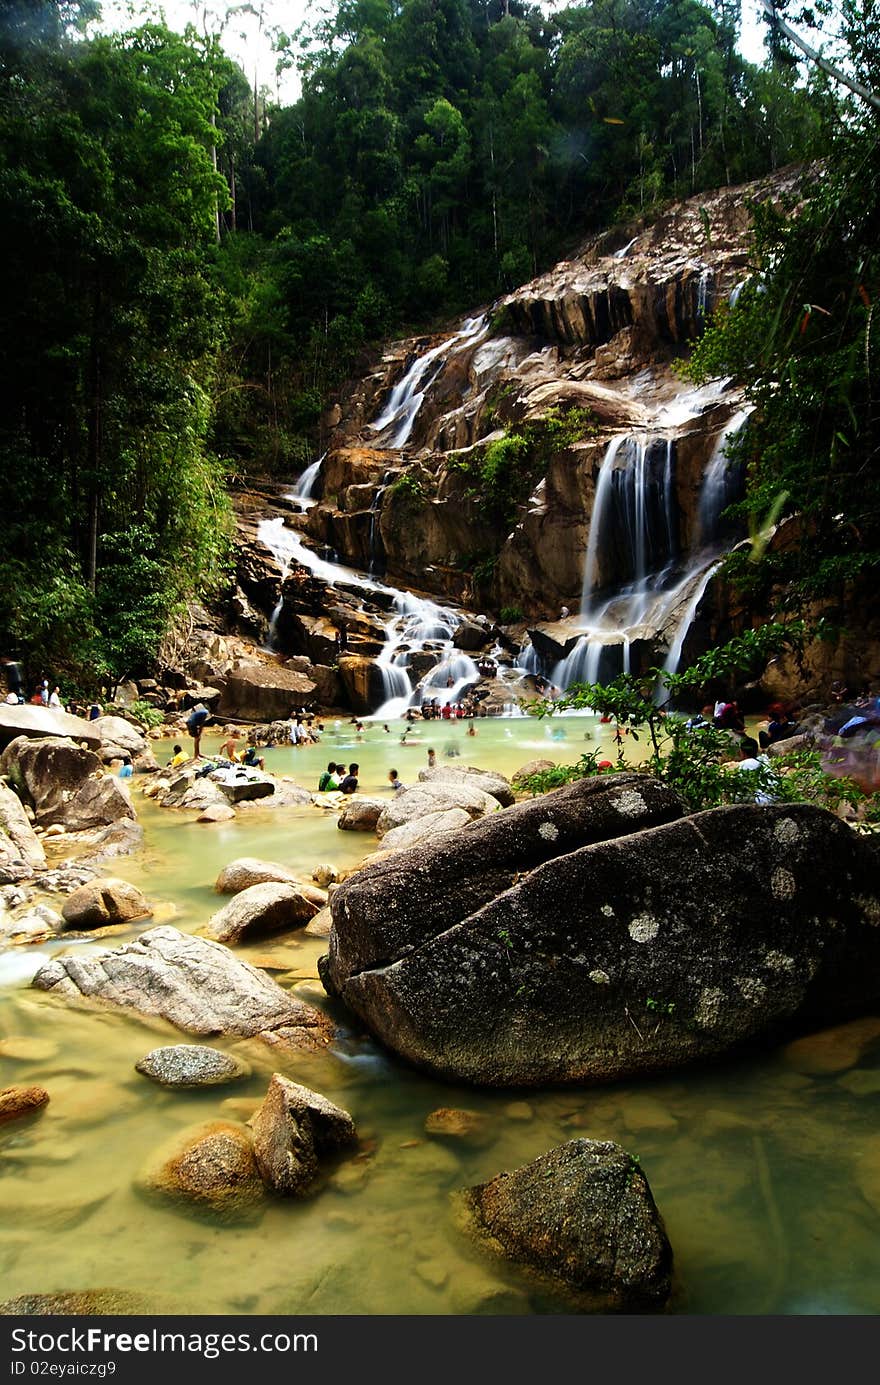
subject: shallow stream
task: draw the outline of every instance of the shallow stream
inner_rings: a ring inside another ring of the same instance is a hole
[[[175,1311],[220,1314],[390,1314],[549,1313],[567,1311],[564,1301],[534,1289],[514,1269],[484,1258],[459,1236],[450,1213],[449,1193],[527,1161],[556,1144],[580,1136],[617,1140],[639,1160],[667,1226],[677,1265],[674,1311],[696,1314],[877,1313],[880,1309],[880,1017],[854,1030],[860,1044],[825,1035],[812,1044],[659,1080],[593,1089],[487,1092],[445,1085],[411,1070],[350,1027],[326,1054],[284,1061],[255,1041],[217,1040],[216,1046],[247,1057],[253,1076],[232,1085],[183,1094],[162,1090],[133,1070],[136,1060],[158,1044],[194,1041],[174,1029],[114,1014],[72,1010],[14,977],[41,948],[0,955],[0,1050],[23,1038],[41,1040],[29,1057],[0,1057],[1,1085],[36,1082],[51,1092],[43,1114],[0,1126],[0,1296],[95,1288],[127,1289],[174,1302]],[[361,1155],[337,1168],[322,1191],[306,1201],[268,1200],[253,1222],[222,1225],[171,1208],[136,1191],[137,1174],[158,1146],[182,1128],[213,1119],[245,1120],[259,1103],[274,1069],[317,1089],[352,1112],[364,1141]],[[226,824],[196,825],[194,815],[158,809],[133,791],[146,836],[141,852],[112,866],[156,901],[155,919],[98,940],[55,944],[59,948],[114,945],[161,921],[192,931],[220,906],[212,885],[221,867],[237,856],[259,856],[308,874],[318,861],[349,867],[375,847],[373,836],[337,831],[335,814],[310,808],[273,810],[254,805]],[[512,771],[531,757],[574,760],[608,733],[589,716],[545,723],[521,719],[476,721],[477,737],[467,738],[464,724],[424,724],[408,746],[400,746],[401,724],[368,723],[361,741],[348,723],[329,723],[321,746],[268,750],[266,767],[312,788],[328,759],[360,762],[362,791],[389,795],[388,768],[412,784],[432,745],[440,764],[449,745],[462,752],[448,761]],[[309,1002],[327,1006],[315,969],[326,942],[296,936],[266,940],[239,950]],[[426,1136],[424,1118],[437,1107],[465,1107],[489,1118],[480,1143]]]

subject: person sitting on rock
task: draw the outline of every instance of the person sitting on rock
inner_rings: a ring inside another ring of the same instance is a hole
[[[736,766],[737,772],[755,775],[754,803],[761,805],[773,804],[777,799],[772,791],[772,782],[773,778],[770,759],[766,754],[759,753],[759,744],[751,737],[742,737],[739,747],[739,762]]]
[[[701,711],[688,719],[685,724],[685,730],[692,731],[706,728],[713,725],[714,717],[714,708],[712,704],[705,704]]]
[[[350,763],[348,773],[343,779],[339,786],[341,792],[348,795],[355,793],[358,788],[358,783],[359,765],[356,763]]]
[[[799,733],[799,725],[791,719],[787,711],[780,706],[776,705],[771,708],[767,729],[759,731],[759,741],[762,749],[767,749],[771,744],[791,737]]]
[[[173,754],[171,759],[168,764],[168,768],[175,769],[180,767],[190,759],[189,754],[183,750],[180,744],[173,745]]]
[[[731,730],[743,734],[745,725],[744,719],[735,700],[723,704],[720,712],[716,712],[714,719],[714,724],[717,729]]]
[[[222,744],[218,753],[231,763],[239,763],[239,756],[237,748],[237,742],[239,738],[239,732],[233,730]]]
[[[257,754],[257,746],[253,740],[250,739],[242,756],[241,764],[251,768],[256,768],[263,772],[265,771],[265,759]]]
[[[404,790],[408,787],[399,779],[398,772],[395,768],[389,771],[388,778],[392,788],[395,792]]]

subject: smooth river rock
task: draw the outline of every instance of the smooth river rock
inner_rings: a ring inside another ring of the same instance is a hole
[[[635,1158],[614,1142],[577,1139],[550,1150],[527,1165],[466,1190],[455,1197],[459,1221],[484,1248],[521,1266],[528,1274],[574,1298],[581,1310],[643,1312],[662,1310],[671,1291],[672,1250],[648,1183]]]
[[[321,908],[326,902],[326,892],[312,885],[301,882],[293,871],[281,864],[248,857],[234,860],[221,869],[214,886],[215,891],[222,894],[236,894],[254,885],[269,883],[282,883],[296,886],[305,897]]]
[[[49,1093],[40,1086],[12,1086],[0,1090],[0,1123],[4,1123],[39,1110],[49,1102]]]
[[[581,832],[602,804],[606,837],[614,803],[633,809],[629,834],[572,850],[540,865],[519,854],[519,879],[511,885],[510,866],[492,840],[494,822],[474,824],[448,840],[444,854],[408,853],[367,867],[336,889],[331,904],[334,922],[329,958],[321,962],[321,977],[390,1049],[443,1078],[498,1086],[608,1081],[717,1057],[756,1042],[766,1043],[873,1008],[880,999],[880,881],[875,847],[826,811],[810,805],[732,805],[633,833],[661,786],[613,784],[610,776],[581,791]],[[525,808],[533,835],[561,841],[553,803],[570,801],[568,788],[500,813],[498,831]]]
[[[251,1070],[247,1063],[220,1050],[200,1045],[174,1045],[153,1049],[134,1065],[137,1071],[164,1087],[184,1089],[220,1085],[248,1076]]]
[[[0,745],[5,745],[20,736],[38,739],[49,737],[64,737],[94,749],[99,747],[101,739],[94,723],[57,709],[27,704],[12,705],[0,703]]]
[[[295,999],[259,970],[240,960],[221,944],[180,932],[169,925],[150,929],[135,940],[109,952],[80,949],[73,955],[56,958],[44,964],[34,976],[33,985],[70,1003],[88,1008],[106,1005],[168,1020],[184,1031],[198,1035],[233,1034],[258,1038],[282,1048],[324,1050],[334,1028],[321,1012]]]
[[[437,783],[454,786],[459,785],[480,789],[494,798],[504,807],[511,806],[515,801],[515,794],[508,779],[499,772],[483,770],[477,767],[466,765],[453,767],[437,765],[433,768],[419,771],[418,780],[423,783]]]
[[[250,1220],[259,1210],[266,1194],[256,1163],[249,1133],[245,1127],[230,1122],[214,1121],[188,1129],[174,1137],[154,1155],[137,1179],[137,1186],[145,1193],[158,1196],[227,1221]]]
[[[206,936],[223,943],[234,944],[251,937],[279,931],[301,928],[318,912],[320,905],[307,895],[298,884],[268,882],[250,886],[235,894],[231,900],[208,920],[203,930]]]
[[[263,1105],[248,1123],[253,1131],[255,1157],[263,1179],[275,1192],[288,1196],[304,1196],[311,1192],[323,1165],[336,1154],[357,1144],[357,1131],[351,1115],[320,1094],[274,1073]]]
[[[145,896],[135,886],[124,880],[112,877],[90,880],[73,891],[66,899],[62,908],[62,916],[66,929],[89,929],[124,923],[151,915],[153,911]]]

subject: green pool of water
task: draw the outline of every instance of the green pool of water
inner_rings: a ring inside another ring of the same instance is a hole
[[[667,1226],[676,1261],[675,1311],[700,1314],[877,1313],[880,1309],[880,1138],[877,1125],[880,1048],[867,1043],[860,1058],[802,1060],[783,1050],[662,1080],[609,1087],[489,1093],[436,1082],[402,1065],[350,1024],[327,1054],[284,1059],[255,1042],[219,1039],[217,1046],[247,1057],[253,1076],[238,1084],[190,1094],[167,1093],[136,1073],[133,1064],[150,1049],[188,1036],[121,1015],[73,1011],[20,981],[0,990],[0,1036],[46,1039],[52,1049],[36,1060],[0,1058],[3,1084],[40,1082],[52,1096],[43,1114],[0,1127],[0,1297],[58,1290],[114,1288],[173,1296],[179,1311],[221,1314],[379,1314],[552,1313],[566,1310],[562,1300],[535,1290],[512,1268],[484,1258],[459,1236],[450,1213],[450,1194],[577,1136],[614,1139],[639,1158]],[[321,1193],[305,1201],[269,1200],[253,1224],[218,1225],[150,1200],[136,1189],[138,1174],[156,1148],[188,1125],[219,1118],[243,1119],[257,1105],[276,1070],[325,1093],[353,1113],[365,1143],[363,1157],[340,1166]],[[227,824],[203,825],[140,798],[134,798],[145,833],[144,848],[112,869],[142,887],[156,906],[156,919],[193,931],[220,905],[212,884],[223,864],[245,854],[282,862],[307,875],[318,861],[351,866],[377,845],[372,837],[337,831],[335,815],[312,807],[277,811],[255,805]],[[328,758],[359,761],[364,792],[389,795],[388,768],[413,783],[433,744],[440,764],[448,744],[462,750],[458,762],[511,771],[530,758],[576,759],[585,744],[608,743],[608,730],[589,717],[548,724],[521,720],[480,721],[473,739],[462,725],[425,725],[410,746],[399,746],[400,726],[368,725],[360,742],[349,723],[329,724],[321,746],[268,750],[267,767],[312,788]],[[327,1005],[315,972],[322,941],[292,937],[256,942],[240,951],[311,1003]],[[485,1141],[478,1145],[426,1136],[425,1117],[440,1106],[464,1106],[488,1117]],[[108,946],[107,938],[63,946]],[[118,933],[111,945],[140,930]]]

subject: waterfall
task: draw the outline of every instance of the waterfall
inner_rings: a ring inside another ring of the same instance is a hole
[[[392,598],[392,611],[385,623],[383,647],[375,662],[382,679],[382,705],[370,715],[386,720],[403,714],[408,706],[421,704],[424,689],[431,687],[430,695],[442,703],[456,701],[465,687],[478,680],[479,674],[473,661],[453,647],[453,637],[462,619],[457,611],[387,584],[320,556],[307,546],[298,532],[286,526],[282,516],[261,521],[257,536],[274,555],[285,575],[296,562],[330,586],[340,586],[362,592],[365,598],[376,594]],[[407,670],[411,652],[427,646],[439,646],[440,661],[414,689]],[[443,687],[433,685],[433,677],[443,682]],[[451,688],[445,685],[450,676],[453,680]]]
[[[709,583],[719,565],[719,561],[713,561],[701,572],[697,572],[692,593],[683,609],[673,635],[663,667],[664,672],[673,674],[677,672],[683,646]],[[694,579],[695,574],[690,570],[682,586]]]
[[[488,320],[484,316],[467,319],[458,333],[414,360],[399,382],[395,385],[381,414],[369,427],[378,434],[389,433],[385,445],[393,450],[404,447],[410,436],[418,413],[428,388],[439,373],[449,356],[473,344],[488,331]]]
[[[701,272],[698,282],[697,291],[696,319],[699,324],[703,324],[706,318],[712,274],[711,270],[704,268]]]
[[[743,479],[742,466],[727,456],[727,445],[743,428],[753,409],[749,408],[736,413],[719,435],[709,462],[705,470],[698,508],[698,543],[704,547],[715,542],[718,537],[719,523],[723,511],[738,498],[742,491]]]
[[[313,498],[314,488],[323,462],[327,454],[326,451],[303,472],[293,489],[286,498],[298,502],[303,509],[308,509],[319,502]]]
[[[624,246],[613,252],[612,258],[615,260],[621,260],[626,257],[634,245],[638,238],[638,234],[627,243]]]
[[[631,595],[642,595],[651,576],[674,558],[678,545],[674,477],[674,443],[669,440],[646,440],[623,436],[612,439],[601,464],[590,523],[585,563],[581,612],[587,620],[596,614],[596,593],[599,588],[600,561],[603,555],[615,558],[624,579],[632,583]]]
[[[377,539],[379,535],[379,518],[384,495],[387,490],[392,475],[392,471],[387,471],[384,475],[381,483],[376,489],[370,508],[370,517],[368,539],[368,571],[371,576],[375,574],[378,565],[377,556]]]

